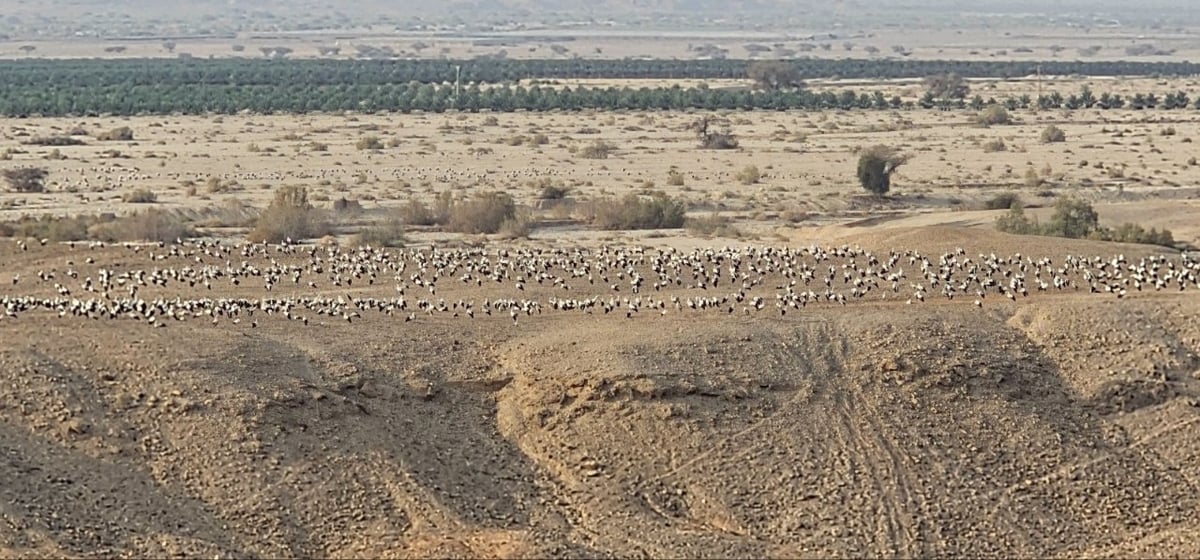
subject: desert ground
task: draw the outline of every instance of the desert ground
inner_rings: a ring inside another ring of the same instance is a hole
[[[0,167],[45,166],[46,193],[0,192],[0,222],[162,210],[194,224],[198,238],[157,243],[64,242],[22,235],[0,240],[0,557],[588,558],[607,557],[964,557],[1175,558],[1200,556],[1200,259],[1199,111],[1011,111],[1012,123],[981,127],[971,110],[226,115],[0,119]],[[1038,34],[913,34],[894,29],[854,40],[854,51],[907,44],[916,58],[1046,57],[1100,43],[1100,60],[1146,37],[1060,30]],[[354,235],[446,192],[462,198],[485,192],[509,193],[533,224],[524,235],[465,234],[407,223],[400,248],[360,247]],[[1176,247],[1000,233],[988,201],[1012,192],[1032,216],[1048,221],[1059,198],[1091,203],[1106,228],[1128,223],[1172,231]],[[691,219],[721,218],[719,229],[602,230],[587,221],[590,203],[655,190],[683,202]],[[335,225],[332,235],[280,245],[244,242],[258,215],[284,187],[301,187]],[[1048,76],[970,83],[983,97],[1046,92],[1195,93],[1196,80]],[[770,41],[773,34],[574,40],[566,56],[696,56],[689,43]],[[423,56],[549,56],[545,39],[516,38],[514,45],[386,34],[389,45],[424,40]],[[886,197],[867,195],[857,183],[859,150],[879,143],[907,154]],[[91,57],[112,40],[16,37],[0,44],[0,57]],[[142,41],[102,56],[240,56],[223,40]],[[690,126],[705,116],[727,124],[738,149],[702,150]],[[924,91],[920,82],[851,83],[828,79],[807,87],[876,89],[912,100]],[[1177,48],[1170,61],[1198,52],[1192,40],[1161,29],[1155,44]],[[296,35],[294,56],[311,56],[331,38]],[[248,53],[282,39],[238,36]],[[32,138],[78,138],[80,145],[34,146]],[[1040,141],[1050,124],[1063,129],[1065,142]],[[582,156],[598,142],[612,148],[604,158]],[[97,138],[129,126],[132,141]]]
[[[0,439],[6,468],[0,538],[5,556],[658,557],[925,557],[1184,557],[1197,555],[1197,453],[1200,285],[1184,278],[1119,296],[1086,280],[1101,268],[1092,258],[1189,267],[1169,251],[1131,245],[1017,236],[946,226],[846,232],[831,248],[720,249],[513,247],[374,250],[205,244],[130,246],[4,244],[3,331]],[[915,301],[924,258],[937,270],[949,259],[996,264],[996,279],[1047,258],[1073,283],[1008,299],[994,292]],[[823,294],[853,294],[842,273],[871,262],[870,255],[908,272],[901,289],[881,288],[846,303]],[[803,270],[796,287],[819,294],[800,307],[782,304],[790,272]],[[635,273],[647,279],[640,294],[631,288]]]

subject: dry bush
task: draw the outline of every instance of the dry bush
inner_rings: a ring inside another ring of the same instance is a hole
[[[533,216],[527,211],[518,211],[515,216],[504,221],[501,225],[498,232],[504,238],[509,239],[528,238],[532,231],[534,226]]]
[[[1006,125],[1012,123],[1011,118],[1005,107],[998,105],[991,105],[975,116],[976,123],[983,126],[1002,125]]]
[[[1064,142],[1066,139],[1066,135],[1064,131],[1055,125],[1049,125],[1041,132],[1040,139],[1042,143],[1055,143]]]
[[[985,210],[1001,210],[1010,209],[1022,205],[1022,202],[1018,194],[1009,192],[996,195],[984,203]]]
[[[419,200],[413,199],[398,209],[398,217],[405,225],[422,226],[443,225],[448,221],[450,209],[453,203],[450,192],[443,192],[437,198],[434,207],[430,207]]]
[[[275,196],[270,206],[261,213],[253,230],[249,233],[248,238],[251,242],[279,243],[287,239],[295,241],[308,238],[321,237],[330,233],[331,229],[322,212],[314,208],[309,201],[307,189],[303,187],[285,186],[276,191]]]
[[[982,150],[986,153],[1002,152],[1007,150],[1007,146],[1002,139],[995,139],[985,142],[982,146]]]
[[[739,142],[727,129],[726,131],[712,132],[703,137],[700,146],[705,149],[724,150],[735,149],[739,147]]]
[[[506,221],[513,219],[516,215],[516,206],[511,196],[498,192],[486,192],[477,194],[469,200],[455,202],[451,206],[446,227],[448,231],[471,234],[486,233],[496,233]]]
[[[45,191],[45,180],[49,174],[48,170],[44,168],[26,167],[12,168],[0,171],[0,174],[8,184],[13,191],[24,193],[39,193]]]
[[[539,193],[539,199],[544,200],[564,200],[570,192],[570,188],[565,186],[553,184],[543,184]]]
[[[393,217],[382,223],[363,228],[352,240],[353,244],[359,246],[382,247],[403,247],[406,242],[403,224],[398,217]]]
[[[810,212],[804,210],[799,208],[791,208],[786,210],[781,214],[781,218],[785,221],[793,224],[802,222],[810,218],[811,216]]]
[[[134,135],[132,129],[126,126],[122,126],[96,135],[96,139],[100,141],[130,141],[134,140]]]
[[[668,173],[667,184],[673,186],[685,186],[685,179],[684,175],[676,170],[670,170]]]
[[[172,242],[176,240],[195,236],[195,232],[182,217],[174,213],[156,209],[150,209],[145,212],[119,218],[111,214],[93,215],[25,217],[13,222],[0,225],[0,235],[37,238],[55,242],[78,241],[91,239],[109,242],[122,241],[151,241]]]
[[[610,198],[599,200],[592,203],[591,223],[598,228],[608,230],[654,229],[678,228],[683,226],[685,219],[685,206],[682,202],[672,198],[664,193],[659,192],[646,196],[641,196],[631,193],[620,199]]]
[[[231,184],[224,182],[218,177],[213,176],[208,178],[206,181],[206,189],[209,194],[217,194],[227,192],[231,189]]]
[[[35,137],[31,138],[20,143],[27,145],[48,146],[72,146],[85,145],[84,141],[70,136],[60,135],[53,135],[55,136]]]
[[[689,124],[687,128],[694,131],[700,143],[700,147],[704,149],[735,149],[740,145],[731,131],[727,119],[716,117],[704,116]]]
[[[153,203],[157,202],[157,194],[150,190],[145,188],[140,188],[126,193],[122,195],[122,201],[126,203]]]
[[[385,148],[384,143],[376,136],[366,136],[357,140],[355,145],[357,150],[381,150]]]
[[[578,156],[587,159],[604,159],[608,158],[611,152],[615,150],[615,146],[601,140],[597,140],[579,149]]]
[[[39,217],[24,217],[16,221],[7,223],[3,228],[3,232],[13,237],[45,239],[55,242],[87,240],[89,226],[101,219],[96,216],[59,216],[43,215]]]
[[[769,90],[800,88],[804,85],[798,69],[792,64],[786,61],[773,60],[771,61],[757,61],[750,64],[747,68],[747,77],[754,81],[756,87]]]
[[[175,213],[190,222],[200,227],[217,228],[247,228],[252,227],[256,224],[260,210],[249,205],[238,199],[228,199],[217,205],[200,208],[189,207],[174,209]]]
[[[741,184],[748,185],[758,183],[761,177],[761,173],[757,167],[753,165],[748,165],[738,172],[735,177]]]
[[[1026,187],[1037,188],[1043,184],[1043,179],[1033,167],[1027,167],[1024,178]]]
[[[332,210],[335,212],[346,214],[358,214],[364,211],[360,201],[357,199],[348,199],[343,196],[333,201]]]
[[[88,236],[93,239],[110,242],[123,241],[151,241],[168,243],[195,236],[195,231],[177,214],[163,210],[154,208],[108,222],[95,224],[88,228]]]
[[[713,213],[708,216],[700,217],[687,217],[684,224],[687,231],[695,235],[735,238],[741,238],[742,232],[732,225],[732,221],[728,217],[720,215],[716,213]]]

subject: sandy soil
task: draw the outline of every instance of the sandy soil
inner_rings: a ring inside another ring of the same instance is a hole
[[[0,191],[0,217],[11,219],[24,215],[138,211],[148,205],[122,201],[137,188],[153,191],[159,208],[220,214],[222,208],[264,207],[279,185],[305,185],[320,206],[340,198],[358,199],[367,210],[387,210],[414,199],[429,201],[439,192],[505,191],[551,220],[571,217],[569,205],[556,211],[537,200],[546,184],[568,188],[571,200],[581,201],[646,189],[663,190],[688,202],[694,214],[717,212],[735,219],[747,234],[789,238],[795,226],[842,224],[870,218],[879,222],[907,216],[905,224],[954,223],[988,227],[995,214],[972,212],[1000,192],[1018,192],[1027,206],[1050,206],[1056,196],[1074,196],[1099,204],[1105,224],[1130,221],[1172,229],[1180,241],[1200,243],[1200,230],[1194,217],[1200,171],[1191,139],[1200,135],[1200,121],[1192,111],[1014,111],[1015,124],[985,128],[973,124],[971,112],[735,112],[722,115],[741,144],[739,150],[701,150],[688,127],[701,113],[357,115],[182,117],[144,117],[120,119],[35,119],[0,121],[0,151],[11,151],[4,166],[44,166],[51,171],[48,193],[32,195]],[[912,157],[894,179],[893,198],[884,202],[863,197],[854,175],[857,149],[876,144],[894,145]],[[78,132],[94,135],[118,126],[130,126],[136,136],[133,142],[105,142],[79,135],[86,145],[56,148],[26,145],[31,138]],[[576,150],[602,141],[617,148],[607,159],[582,159]],[[1065,130],[1067,142],[1041,144],[1041,130],[1052,124]],[[757,183],[743,184],[737,175],[751,165],[760,172]],[[360,150],[356,144],[372,136],[385,146],[378,150]],[[1025,83],[989,83],[1014,92],[1034,85]],[[672,170],[683,176],[683,185],[668,184]],[[999,152],[988,143],[1003,143]]]
[[[1195,425],[1200,421],[1199,292],[1143,291],[1126,298],[1070,290],[975,306],[960,300],[906,304],[897,299],[814,305],[796,313],[649,311],[636,315],[546,311],[512,321],[506,316],[422,314],[412,321],[370,312],[352,320],[315,314],[307,325],[260,313],[237,324],[196,319],[155,327],[141,319],[79,319],[34,311],[0,319],[0,459],[9,481],[0,488],[0,550],[4,556],[630,557],[731,556],[1181,557],[1199,555]],[[3,244],[3,296],[54,295],[58,284],[85,298],[84,277],[208,266],[254,268],[304,261],[304,256],[207,253],[212,249],[97,248]],[[952,227],[847,232],[838,242],[938,254],[952,245],[1004,255],[1146,255],[1148,248],[1082,241],[1030,240]],[[582,298],[610,291],[576,277],[568,291],[532,282],[521,292],[509,281],[476,285],[447,276],[432,296],[399,278],[334,286],[335,262],[349,262],[331,255],[315,289],[283,282],[273,296],[388,297],[403,282],[412,298]],[[178,282],[142,287],[146,297],[267,298],[259,279],[215,278],[211,290]],[[681,286],[652,296],[716,296],[734,288],[703,290]],[[771,272],[752,293],[769,293],[786,279]]]

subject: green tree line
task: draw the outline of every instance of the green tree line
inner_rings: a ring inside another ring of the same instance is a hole
[[[461,67],[463,81],[492,84],[528,80],[584,79],[742,79],[755,61],[730,59],[712,60],[642,60],[624,59],[518,60],[514,59],[430,60],[204,59],[24,59],[0,61],[0,84],[7,86],[45,87],[174,86],[178,85],[285,86],[297,84],[312,86],[378,85],[453,82],[456,67]],[[1191,76],[1200,74],[1200,64],[1188,62],[1103,61],[999,61],[860,59],[798,59],[783,61],[795,69],[795,77],[800,80],[827,78],[862,79],[923,78],[944,73],[969,78],[1007,78],[1027,76],[1040,72],[1047,75],[1165,76]]]
[[[922,107],[934,109],[947,107],[944,102],[906,101],[879,91],[870,92],[792,89],[784,90],[756,90],[748,88],[665,87],[651,88],[582,87],[562,88],[543,86],[467,86],[456,97],[453,84],[413,84],[312,86],[300,84],[266,86],[190,85],[55,86],[47,87],[0,85],[0,114],[7,117],[166,114],[229,114],[244,111],[260,113],[365,112],[440,112],[453,109],[465,111],[491,111],[652,110],[704,109],[711,110],[878,110]],[[1125,97],[1104,94],[1094,101],[1083,101],[1081,93],[1064,96],[1055,92],[1033,99],[1027,96],[984,100],[980,98],[955,101],[952,106],[977,109],[996,104],[1012,109],[1038,107],[1045,109],[1083,107],[1103,108],[1164,109],[1200,108],[1200,99],[1194,104],[1186,93],[1141,94]]]

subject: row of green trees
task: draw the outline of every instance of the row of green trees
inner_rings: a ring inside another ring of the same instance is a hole
[[[968,108],[979,110],[990,105],[1002,105],[1009,109],[1022,109],[1036,108],[1045,110],[1056,109],[1116,109],[1127,108],[1137,110],[1159,108],[1169,110],[1184,109],[1190,107],[1200,108],[1200,98],[1193,102],[1188,94],[1182,91],[1171,92],[1161,95],[1154,93],[1139,93],[1129,96],[1104,92],[1097,97],[1089,88],[1085,87],[1079,93],[1064,95],[1056,91],[1041,95],[1036,98],[1026,95],[1008,97],[999,102],[995,98],[985,99],[978,94],[970,99],[937,97],[932,92],[928,92],[916,103],[922,108]]]
[[[281,86],[163,85],[88,87],[44,87],[0,85],[0,115],[9,117],[165,114],[229,114],[244,111],[260,113],[299,113],[353,111],[439,112],[455,109],[466,111],[490,111],[650,110],[706,109],[711,110],[795,110],[931,108],[961,107],[979,109],[994,105],[1016,108],[1149,108],[1180,109],[1200,106],[1200,99],[1194,103],[1182,91],[1165,95],[1139,94],[1127,98],[1116,95],[1101,94],[1095,102],[1081,102],[1077,93],[1065,97],[1055,92],[1035,99],[1025,96],[1002,99],[941,101],[934,103],[906,101],[880,92],[818,91],[800,89],[756,90],[745,88],[668,87],[652,88],[568,88],[508,86],[481,87],[472,85],[457,92],[455,86],[413,83],[397,85]]]
[[[0,85],[38,87],[176,86],[180,85],[279,86],[302,84],[306,86],[403,84],[414,81],[425,83],[454,82],[457,68],[461,69],[462,81],[472,83],[499,83],[529,80],[590,79],[746,79],[757,62],[746,60],[618,60],[559,59],[555,60],[323,60],[136,59],[25,59],[0,61]],[[1028,76],[1040,72],[1044,75],[1165,76],[1191,76],[1200,74],[1200,64],[1187,62],[1095,61],[1046,61],[839,59],[798,59],[783,61],[792,70],[786,74],[798,81],[822,78],[865,79],[922,78],[937,75],[955,75],[966,78],[1008,78]]]

